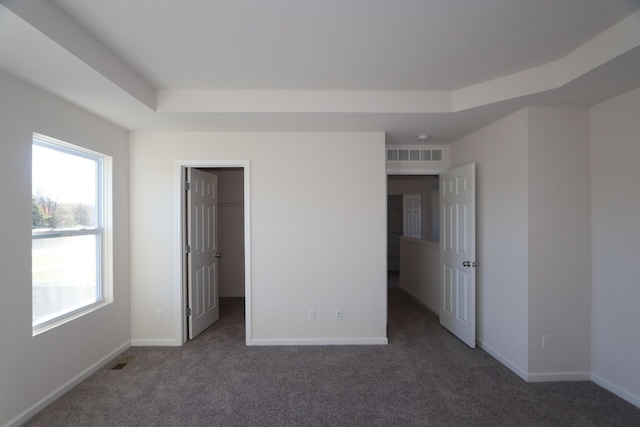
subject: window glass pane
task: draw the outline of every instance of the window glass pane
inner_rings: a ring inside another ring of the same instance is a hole
[[[32,317],[34,335],[43,332],[72,318],[77,314],[89,312],[101,304],[111,302],[111,282],[105,284],[103,278],[104,256],[110,256],[110,239],[104,240],[103,230],[105,218],[110,212],[103,213],[103,164],[108,157],[45,136],[34,134],[32,149]]]
[[[397,161],[398,159],[398,151],[396,150],[387,150],[387,160],[390,161]]]
[[[431,150],[422,150],[421,153],[421,160],[424,161],[431,161]]]
[[[99,289],[96,282],[98,276],[96,262],[98,254],[98,235],[81,235],[79,236],[32,239],[32,291],[33,325],[38,324],[59,316],[100,300]]]
[[[432,150],[432,160],[435,161],[442,161],[442,150]]]
[[[409,160],[409,151],[407,150],[399,150],[399,160],[401,161],[405,161]]]
[[[410,150],[410,160],[413,161],[419,161],[420,159],[420,151],[418,150]]]
[[[99,226],[96,215],[97,185],[97,174],[98,162],[94,159],[80,156],[34,144],[32,155],[32,201],[33,229],[72,229],[95,228]]]

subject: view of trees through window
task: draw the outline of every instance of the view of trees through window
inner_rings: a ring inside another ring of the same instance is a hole
[[[32,220],[34,229],[68,229],[91,228],[96,227],[97,167],[96,159],[72,153],[67,149],[61,151],[55,147],[41,144],[34,144],[32,154]]]
[[[43,228],[58,229],[80,227],[93,227],[95,215],[93,206],[82,203],[61,203],[51,197],[40,192],[36,194],[32,194],[32,209],[33,229]]]
[[[100,178],[102,161],[100,156],[50,138],[39,136],[32,145],[32,315],[34,328],[56,322],[103,299],[102,266],[102,220],[99,214],[102,204],[100,197],[102,191]]]

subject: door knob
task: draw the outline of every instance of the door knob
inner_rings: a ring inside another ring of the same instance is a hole
[[[217,252],[216,253],[214,256],[219,259],[221,256],[221,254]]]
[[[471,262],[469,261],[465,261],[461,264],[465,267],[469,267],[471,266]]]

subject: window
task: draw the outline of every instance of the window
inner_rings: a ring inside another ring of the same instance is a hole
[[[110,164],[110,157],[43,136],[34,133],[32,149],[32,323],[34,335],[87,313],[111,301],[110,265],[111,245],[106,232],[110,220],[108,175]]]

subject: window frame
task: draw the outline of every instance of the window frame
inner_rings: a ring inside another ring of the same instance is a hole
[[[38,146],[96,162],[96,180],[95,223],[92,228],[74,229],[58,229],[42,231],[32,230],[32,246],[34,240],[94,235],[96,239],[96,300],[92,302],[70,310],[51,318],[34,324],[32,314],[32,332],[34,336],[85,315],[113,302],[112,263],[112,204],[111,181],[112,160],[110,156],[37,133],[33,133],[32,146]],[[32,311],[33,309],[33,272],[32,274]]]

